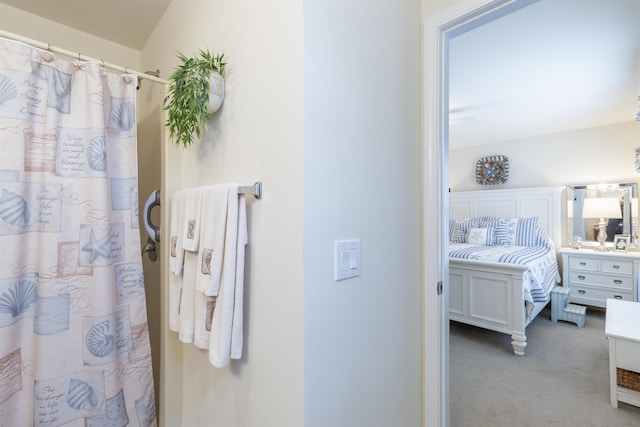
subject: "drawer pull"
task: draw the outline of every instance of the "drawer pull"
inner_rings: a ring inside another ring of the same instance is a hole
[[[582,261],[579,263],[581,266],[585,266],[586,264],[587,263]]]
[[[585,276],[584,275],[580,275],[579,274],[578,279],[583,280],[585,279]]]
[[[618,300],[622,300],[623,298],[623,296],[619,295],[614,295],[614,298]]]
[[[614,283],[617,284],[621,284],[622,282],[622,280],[618,279],[614,279]]]
[[[578,290],[578,293],[582,295],[583,295],[587,292],[584,290]]]
[[[614,269],[618,269],[621,267],[618,265],[613,265],[612,268]]]

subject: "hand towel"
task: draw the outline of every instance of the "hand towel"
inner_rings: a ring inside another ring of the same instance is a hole
[[[183,214],[182,227],[182,248],[186,251],[198,251],[201,225],[201,204],[203,191],[203,187],[195,187],[187,190],[187,195],[184,201],[182,216]],[[206,217],[203,220],[208,221]]]
[[[238,215],[240,200],[245,203],[244,197],[237,194],[237,184],[235,189],[231,188],[228,193],[228,203],[224,253],[220,289],[213,315],[209,353],[209,362],[216,367],[224,367],[229,363],[231,356],[231,344],[233,333],[234,309],[236,293],[237,253],[239,245],[245,245],[238,241],[239,233],[244,243],[246,239],[246,226],[244,232],[239,232],[238,224],[246,224],[246,220],[239,221]]]
[[[170,221],[169,240],[168,238],[170,254],[170,271],[176,275],[181,275],[182,273],[184,257],[184,251],[182,248],[181,236],[183,228],[183,220],[184,222],[183,210],[188,194],[188,190],[180,190],[173,193],[171,197]]]
[[[237,185],[229,184],[219,184],[206,187],[203,191],[201,202],[201,211],[200,215],[203,220],[200,230],[199,265],[196,282],[196,289],[208,296],[217,296],[219,292],[225,244],[226,223],[228,216],[228,201],[230,192],[236,192],[235,198],[237,198]]]

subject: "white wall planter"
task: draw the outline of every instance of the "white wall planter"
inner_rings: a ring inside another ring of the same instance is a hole
[[[216,73],[212,73],[209,79],[209,100],[207,104],[207,111],[209,114],[213,114],[218,111],[222,104],[223,103],[225,94],[224,79],[220,74]]]

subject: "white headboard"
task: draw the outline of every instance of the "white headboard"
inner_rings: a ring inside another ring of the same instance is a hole
[[[563,213],[566,208],[566,192],[565,187],[537,187],[533,188],[526,188],[453,192],[449,193],[450,199],[450,218],[454,219],[481,216],[520,217],[539,217],[539,226],[545,229],[553,240],[557,249],[566,244],[565,223]]]

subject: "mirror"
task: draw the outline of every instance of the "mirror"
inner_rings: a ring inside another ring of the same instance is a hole
[[[600,232],[599,222],[604,219],[603,227],[605,239],[605,246],[612,248],[615,235],[630,236],[629,248],[638,248],[638,196],[637,183],[617,183],[615,184],[595,184],[567,186],[567,223],[568,241],[575,244],[579,237],[583,246],[599,246],[598,236]]]

